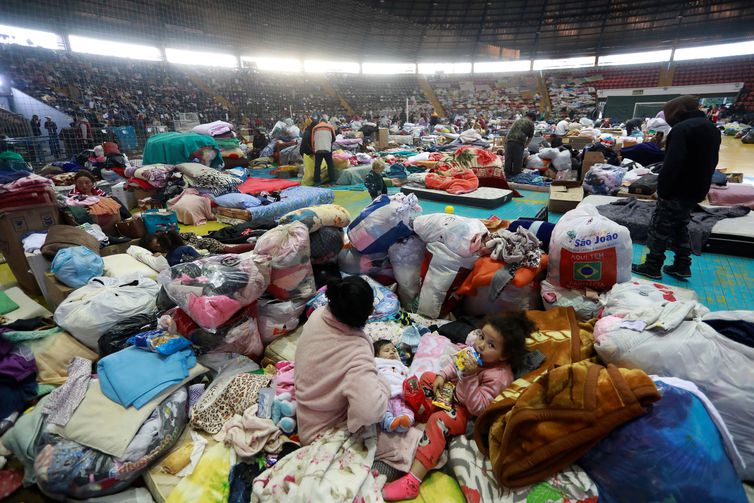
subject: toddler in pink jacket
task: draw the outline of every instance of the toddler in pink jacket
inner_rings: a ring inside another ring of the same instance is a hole
[[[480,415],[494,398],[513,381],[513,369],[519,367],[526,353],[525,338],[537,328],[524,312],[513,312],[487,318],[473,345],[483,363],[468,363],[460,377],[453,363],[436,374],[428,372],[421,376],[420,387],[436,397],[447,381],[453,381],[455,385],[453,403],[449,411],[436,407],[428,419],[424,435],[418,446],[410,472],[383,488],[383,496],[386,501],[395,501],[417,498],[420,484],[427,472],[436,466],[446,445],[447,437],[465,434],[469,417]]]
[[[380,340],[374,343],[375,361],[378,372],[388,383],[390,387],[390,397],[388,401],[388,408],[382,420],[382,426],[385,431],[392,432],[406,432],[414,423],[415,418],[413,410],[405,403],[402,396],[404,380],[409,377],[409,370],[401,360],[397,349],[393,343],[388,340]]]

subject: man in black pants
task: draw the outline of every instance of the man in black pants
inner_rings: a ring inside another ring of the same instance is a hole
[[[645,263],[632,266],[633,272],[654,279],[661,279],[663,272],[678,278],[689,278],[691,274],[691,250],[688,226],[693,208],[706,197],[710,187],[711,179],[717,165],[721,140],[720,133],[699,109],[698,98],[691,96],[681,96],[666,103],[664,107],[665,120],[673,127],[668,137],[664,163],[659,175],[657,192],[658,198],[648,233],[647,244],[649,250]],[[671,244],[675,255],[673,266],[664,266],[666,248]]]
[[[504,169],[505,175],[509,178],[518,174],[522,171],[525,157],[525,151],[532,139],[534,134],[534,121],[536,118],[535,112],[527,112],[525,117],[514,122],[506,138],[505,157]]]
[[[315,153],[314,176],[314,184],[318,186],[321,182],[321,164],[323,160],[326,162],[328,173],[328,181],[330,185],[336,182],[335,177],[336,173],[334,167],[332,153],[332,145],[336,139],[335,128],[327,122],[326,118],[321,118],[319,123],[312,129],[312,146]]]

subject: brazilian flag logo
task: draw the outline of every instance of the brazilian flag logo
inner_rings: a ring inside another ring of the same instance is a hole
[[[599,281],[601,278],[601,262],[576,262],[574,265],[574,280],[583,281]]]

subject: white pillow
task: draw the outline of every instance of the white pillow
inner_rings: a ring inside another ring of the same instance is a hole
[[[136,259],[128,254],[117,254],[103,257],[104,267],[104,276],[115,278],[120,277],[126,274],[134,273],[149,279],[155,280],[157,276],[158,272],[145,264]]]
[[[163,255],[154,255],[147,249],[137,246],[132,245],[127,250],[127,254],[156,271],[159,272],[170,267],[167,260]]]

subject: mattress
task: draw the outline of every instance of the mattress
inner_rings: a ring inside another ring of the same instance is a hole
[[[487,208],[496,208],[510,201],[513,196],[513,192],[509,190],[490,187],[480,187],[476,190],[470,193],[464,194],[450,194],[445,191],[426,188],[418,185],[410,184],[401,187],[401,192],[408,194],[414,193],[418,198],[432,200],[449,203]]]
[[[334,199],[334,192],[329,189],[317,187],[295,186],[282,191],[280,201],[266,205],[249,208],[246,210],[249,212],[251,221],[273,221],[291,211],[309,206],[332,203]]]
[[[725,219],[716,223],[709,238],[704,245],[703,251],[710,253],[716,253],[747,257],[754,257],[754,211],[743,217]],[[597,206],[608,204],[622,198],[614,196],[590,195],[583,199],[579,205],[590,204]],[[705,203],[700,204],[709,207],[718,207]]]

